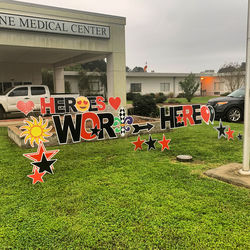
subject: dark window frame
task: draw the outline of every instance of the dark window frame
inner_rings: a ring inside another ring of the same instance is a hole
[[[17,97],[24,96],[28,96],[28,92],[28,87],[19,87],[13,90],[9,93],[8,97]],[[15,95],[11,93],[15,93],[13,92],[17,91],[21,89],[25,89],[22,91],[27,91],[26,93],[23,93],[19,95]]]
[[[31,86],[31,94],[33,96],[41,95],[45,95],[46,93],[45,87],[43,86],[39,87],[41,86]],[[32,91],[34,91],[34,89],[43,89],[43,93],[40,93],[34,94]]]
[[[160,91],[163,92],[170,92],[170,82],[161,82],[160,85]]]
[[[140,93],[142,88],[141,89],[142,85],[141,83],[130,83],[130,92],[133,93]]]

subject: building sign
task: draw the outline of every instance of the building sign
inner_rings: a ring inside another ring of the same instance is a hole
[[[65,21],[50,19],[25,16],[0,13],[0,28],[12,29],[28,31],[43,32],[49,33],[64,34],[81,36],[88,37],[92,37],[103,38],[110,39],[110,26],[105,26],[99,25],[74,22]]]

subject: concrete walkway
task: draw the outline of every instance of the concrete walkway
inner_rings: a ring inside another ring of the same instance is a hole
[[[2,120],[0,120],[0,127],[16,126],[17,125],[24,125],[24,122],[22,122],[26,119],[30,119],[30,117],[24,117],[22,118],[13,118]],[[45,118],[49,120],[53,119],[50,117],[52,116],[46,116]],[[34,116],[37,118],[37,117],[35,114]]]
[[[211,169],[205,172],[204,174],[208,176],[231,184],[248,188],[250,188],[250,176],[242,175],[237,172],[242,168],[242,164],[236,163],[229,163],[231,164],[224,165],[214,169]]]
[[[26,118],[19,118],[17,119],[10,119],[0,120],[0,127],[6,127],[10,126],[23,124],[23,120]]]

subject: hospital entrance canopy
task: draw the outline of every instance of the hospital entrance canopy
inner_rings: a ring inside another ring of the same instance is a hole
[[[55,90],[58,92],[63,92],[64,88],[63,67],[78,63],[83,63],[99,59],[107,58],[107,70],[108,96],[120,96],[125,104],[126,83],[125,68],[125,29],[126,19],[122,17],[66,9],[12,1],[2,0],[0,4],[0,81],[8,81],[10,77],[17,79],[21,78],[25,75],[32,75],[32,84],[41,84],[41,69],[45,67],[50,67],[54,69]]]

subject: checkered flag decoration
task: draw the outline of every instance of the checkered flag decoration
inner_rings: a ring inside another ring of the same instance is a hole
[[[125,136],[126,131],[125,128],[125,124],[126,112],[124,108],[122,107],[121,107],[119,112],[119,116],[121,121],[121,136]]]

